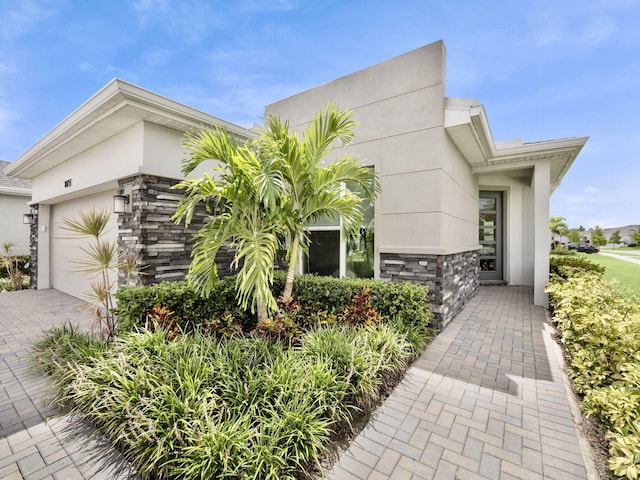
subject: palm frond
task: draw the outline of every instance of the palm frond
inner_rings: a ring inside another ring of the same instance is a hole
[[[82,210],[78,212],[78,219],[68,218],[63,218],[62,221],[61,229],[67,231],[76,236],[90,236],[98,239],[107,226],[112,214],[106,207],[98,211],[95,207],[88,210]]]
[[[70,260],[76,266],[75,271],[90,274],[98,274],[106,270],[118,268],[117,244],[114,242],[109,242],[101,240],[96,240],[96,242],[85,246],[80,246],[79,249],[85,254],[85,258]]]
[[[233,156],[239,146],[239,142],[235,135],[222,128],[213,125],[212,127],[189,131],[184,134],[183,141],[183,146],[187,151],[187,155],[181,162],[181,171],[185,176],[190,174],[203,162],[209,160],[224,162]]]
[[[323,111],[318,112],[313,121],[309,126],[305,134],[304,144],[308,145],[308,150],[311,156],[315,161],[319,161],[332,151],[331,144],[336,141],[340,142],[343,145],[349,144],[354,138],[353,128],[358,124],[352,118],[353,112],[349,110],[340,111],[336,104],[328,103]]]

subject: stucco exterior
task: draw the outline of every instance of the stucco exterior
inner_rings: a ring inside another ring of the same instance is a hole
[[[437,322],[444,326],[478,290],[483,252],[479,238],[479,206],[484,192],[500,192],[501,221],[489,226],[503,238],[498,254],[503,268],[495,273],[497,281],[515,285],[534,285],[535,303],[546,306],[545,286],[548,276],[549,233],[548,229],[549,197],[577,156],[588,138],[555,140],[532,143],[494,141],[484,107],[477,100],[446,97],[446,50],[442,40],[266,106],[265,115],[281,115],[295,131],[304,129],[313,116],[329,102],[351,110],[359,124],[353,144],[334,150],[334,158],[347,153],[378,172],[383,190],[375,204],[374,276],[423,283],[431,287]],[[129,210],[115,217],[111,234],[122,250],[141,253],[151,272],[136,279],[140,283],[182,278],[187,266],[192,232],[166,226],[179,197],[169,187],[182,178],[178,165],[184,153],[181,144],[184,131],[207,124],[221,125],[240,138],[249,138],[253,132],[117,79],[108,84],[8,167],[8,174],[33,181],[33,209],[39,221],[32,228],[32,251],[37,259],[36,288],[55,287],[76,295],[79,287],[65,281],[62,263],[68,260],[57,243],[59,214],[81,206],[104,205],[117,192],[130,197]]]
[[[503,219],[501,227],[504,239],[501,251],[503,267],[497,280],[510,284],[534,286],[536,304],[547,306],[548,300],[544,290],[548,276],[548,234],[549,196],[586,142],[586,138],[541,142],[526,144],[520,141],[494,142],[484,107],[474,99],[446,98],[445,72],[446,54],[444,43],[440,41],[266,106],[265,113],[286,118],[293,129],[303,130],[308,120],[329,101],[353,111],[354,119],[359,122],[354,143],[337,152],[356,156],[363,164],[373,166],[380,176],[383,192],[375,205],[376,237],[376,275],[392,279],[410,278],[415,281],[423,279],[442,300],[433,304],[442,324],[446,324],[475,291],[473,282],[459,282],[459,271],[442,269],[442,275],[453,275],[453,279],[443,278],[433,281],[429,270],[436,258],[458,255],[447,260],[459,264],[461,255],[480,250],[478,239],[479,195],[481,191],[503,192]],[[455,307],[446,304],[446,300],[462,289],[469,294],[459,298]],[[463,275],[479,277],[478,269],[468,265],[463,270]],[[400,264],[412,266],[406,271],[397,268]]]
[[[31,199],[31,182],[28,180],[16,179],[8,176],[3,173],[4,168],[10,164],[5,161],[0,161],[0,219],[2,219],[2,227],[0,230],[0,245],[7,243],[15,244],[11,250],[13,255],[28,255],[30,242],[28,226],[23,224],[23,214],[29,213],[29,209],[28,205]]]

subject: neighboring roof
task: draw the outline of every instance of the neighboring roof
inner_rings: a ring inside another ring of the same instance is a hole
[[[447,98],[445,110],[445,129],[452,140],[471,166],[473,173],[487,173],[492,171],[516,169],[535,165],[536,160],[549,160],[551,169],[550,187],[552,191],[557,187],[586,142],[589,137],[570,138],[529,143],[524,143],[520,140],[501,142],[494,142],[490,129],[484,106],[472,99],[456,98]]]
[[[21,179],[8,176],[4,173],[5,168],[11,163],[7,161],[0,161],[0,194],[11,194],[19,196],[31,196],[31,181],[29,180]]]
[[[95,145],[141,121],[150,122],[180,131],[185,131],[205,125],[218,125],[245,138],[251,135],[249,131],[241,127],[116,78],[110,82],[8,166],[6,173],[24,179],[31,179]]]
[[[608,237],[614,232],[618,230],[620,235],[625,236],[629,236],[636,232],[640,225],[630,225],[626,226],[609,228],[603,228],[602,231],[604,235]]]

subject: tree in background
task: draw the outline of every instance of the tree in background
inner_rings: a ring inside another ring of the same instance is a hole
[[[640,226],[638,226],[636,231],[632,233],[632,237],[637,245],[640,245]]]
[[[607,240],[600,227],[597,224],[591,233],[591,243],[596,246],[602,246],[606,245],[607,241]]]
[[[558,240],[557,237],[561,237],[566,234],[568,230],[568,226],[565,218],[560,216],[555,216],[557,217],[552,216],[549,220],[549,226],[552,236],[552,240]]]
[[[609,243],[614,244],[612,245],[617,245],[623,242],[622,241],[620,234],[620,230],[615,230],[611,235],[609,239]]]
[[[580,242],[582,239],[582,237],[580,229],[576,228],[571,228],[566,232],[566,236],[567,236],[569,242]]]

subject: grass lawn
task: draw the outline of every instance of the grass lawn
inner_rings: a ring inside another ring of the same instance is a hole
[[[586,256],[591,261],[607,268],[603,277],[607,280],[617,280],[621,286],[631,290],[636,296],[640,297],[640,264],[631,263],[604,255],[596,254],[580,254]]]

